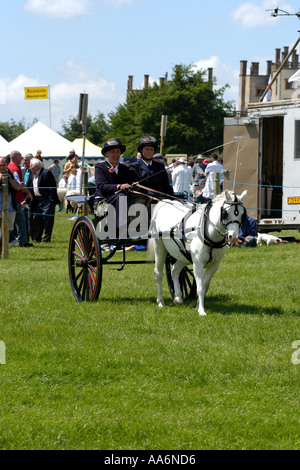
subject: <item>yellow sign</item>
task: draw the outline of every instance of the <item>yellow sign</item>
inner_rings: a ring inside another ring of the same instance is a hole
[[[300,204],[300,197],[288,197],[288,204]]]
[[[43,86],[45,87],[26,87],[24,88],[25,96],[25,100],[38,99],[48,99],[48,86]]]

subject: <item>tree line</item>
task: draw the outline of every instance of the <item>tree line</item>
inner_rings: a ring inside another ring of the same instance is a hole
[[[118,105],[115,111],[109,113],[107,117],[101,112],[97,112],[95,116],[87,115],[87,139],[100,147],[108,138],[117,137],[127,146],[124,157],[135,157],[137,152],[137,143],[142,135],[151,135],[160,140],[161,115],[167,115],[167,133],[164,139],[163,153],[196,155],[208,149],[221,145],[223,141],[223,126],[224,118],[232,110],[233,102],[224,102],[224,93],[228,85],[217,90],[212,86],[216,83],[205,80],[206,71],[197,71],[190,65],[174,66],[170,80],[159,84],[155,83],[147,88],[130,92],[125,103]],[[9,122],[0,122],[0,134],[8,141],[12,140],[26,130],[24,117],[19,123],[13,120]],[[62,120],[62,130],[61,135],[71,141],[82,136],[82,129],[78,123],[77,116],[70,116],[67,121]],[[27,127],[31,127],[37,120]]]

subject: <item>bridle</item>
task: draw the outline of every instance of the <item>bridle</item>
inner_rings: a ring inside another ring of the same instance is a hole
[[[227,229],[227,226],[235,223],[239,225],[239,227],[242,225],[246,218],[247,213],[246,210],[241,201],[238,201],[236,194],[235,193],[235,197],[234,201],[224,201],[224,202],[221,208],[221,216],[220,220],[223,226]],[[225,223],[225,221],[228,216],[228,211],[223,207],[227,204],[228,205],[233,205],[235,206],[234,215],[236,217],[238,217],[240,213],[239,210],[238,206],[242,206],[243,208],[243,213],[240,222],[237,218],[229,221]]]
[[[236,223],[240,227],[246,218],[246,210],[244,207],[242,202],[238,200],[236,194],[235,195],[234,201],[224,201],[221,208],[221,214],[220,221],[223,226],[226,230],[224,234],[209,218],[209,213],[212,206],[214,202],[211,201],[207,204],[203,212],[204,224],[200,223],[204,230],[200,231],[200,238],[205,244],[211,248],[223,248],[227,243],[227,233],[228,235],[227,227],[231,224]],[[217,242],[211,239],[208,235],[208,229],[207,231],[209,225],[213,226],[216,231],[224,238]],[[227,205],[235,205],[234,215],[236,219],[225,221],[228,216],[228,212],[224,206]],[[243,206],[243,213],[240,221],[237,219],[240,214],[238,206]]]

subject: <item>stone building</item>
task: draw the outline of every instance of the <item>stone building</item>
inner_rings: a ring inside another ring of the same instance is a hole
[[[266,63],[266,73],[260,76],[259,69],[260,64],[257,62],[252,62],[250,68],[250,73],[247,75],[247,61],[244,60],[240,61],[239,92],[238,113],[243,116],[247,115],[249,104],[258,103],[268,85],[270,77],[273,78],[286,59],[289,54],[289,47],[284,47],[282,52],[280,48],[275,50],[275,61],[268,60]],[[271,101],[278,101],[291,99],[295,90],[294,89],[292,84],[287,81],[299,68],[299,56],[295,49],[289,59],[284,65],[278,77],[272,86]]]
[[[129,77],[128,75],[127,88],[127,101],[130,96],[133,93],[140,91],[139,89],[134,89],[133,86],[133,77],[131,74]],[[159,78],[159,86],[162,86],[163,83],[167,83],[168,81],[168,73],[165,73],[165,76]],[[208,81],[212,83],[213,83],[213,68],[208,68]],[[149,75],[144,75],[144,89],[148,89],[149,87]],[[181,66],[176,66],[179,67]]]

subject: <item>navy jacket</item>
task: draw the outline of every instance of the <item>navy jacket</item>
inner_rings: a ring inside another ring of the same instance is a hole
[[[251,236],[255,237],[257,234],[257,224],[255,220],[255,219],[250,216],[247,215],[247,217],[243,224],[241,225],[239,234],[243,237]]]
[[[168,195],[174,195],[173,189],[169,182],[168,174],[165,169],[164,164],[152,160],[150,166],[146,165],[142,159],[141,159],[136,162],[132,163],[129,168],[133,174],[136,181],[140,181],[141,185]],[[153,196],[160,197],[156,193],[152,193],[148,190],[148,194],[152,194]]]
[[[60,204],[60,202],[57,193],[56,181],[51,171],[41,168],[38,178],[38,189],[42,196],[47,198],[55,204]],[[33,175],[31,171],[27,184],[27,186],[30,190],[33,196],[33,202],[36,198],[33,188]]]
[[[100,162],[95,165],[95,180],[97,188],[95,193],[95,197],[101,195],[104,197],[108,197],[114,194],[117,190],[117,185],[126,183],[130,184],[135,181],[134,176],[129,170],[127,166],[121,163],[118,166],[118,174],[109,171],[110,165],[106,162]]]

